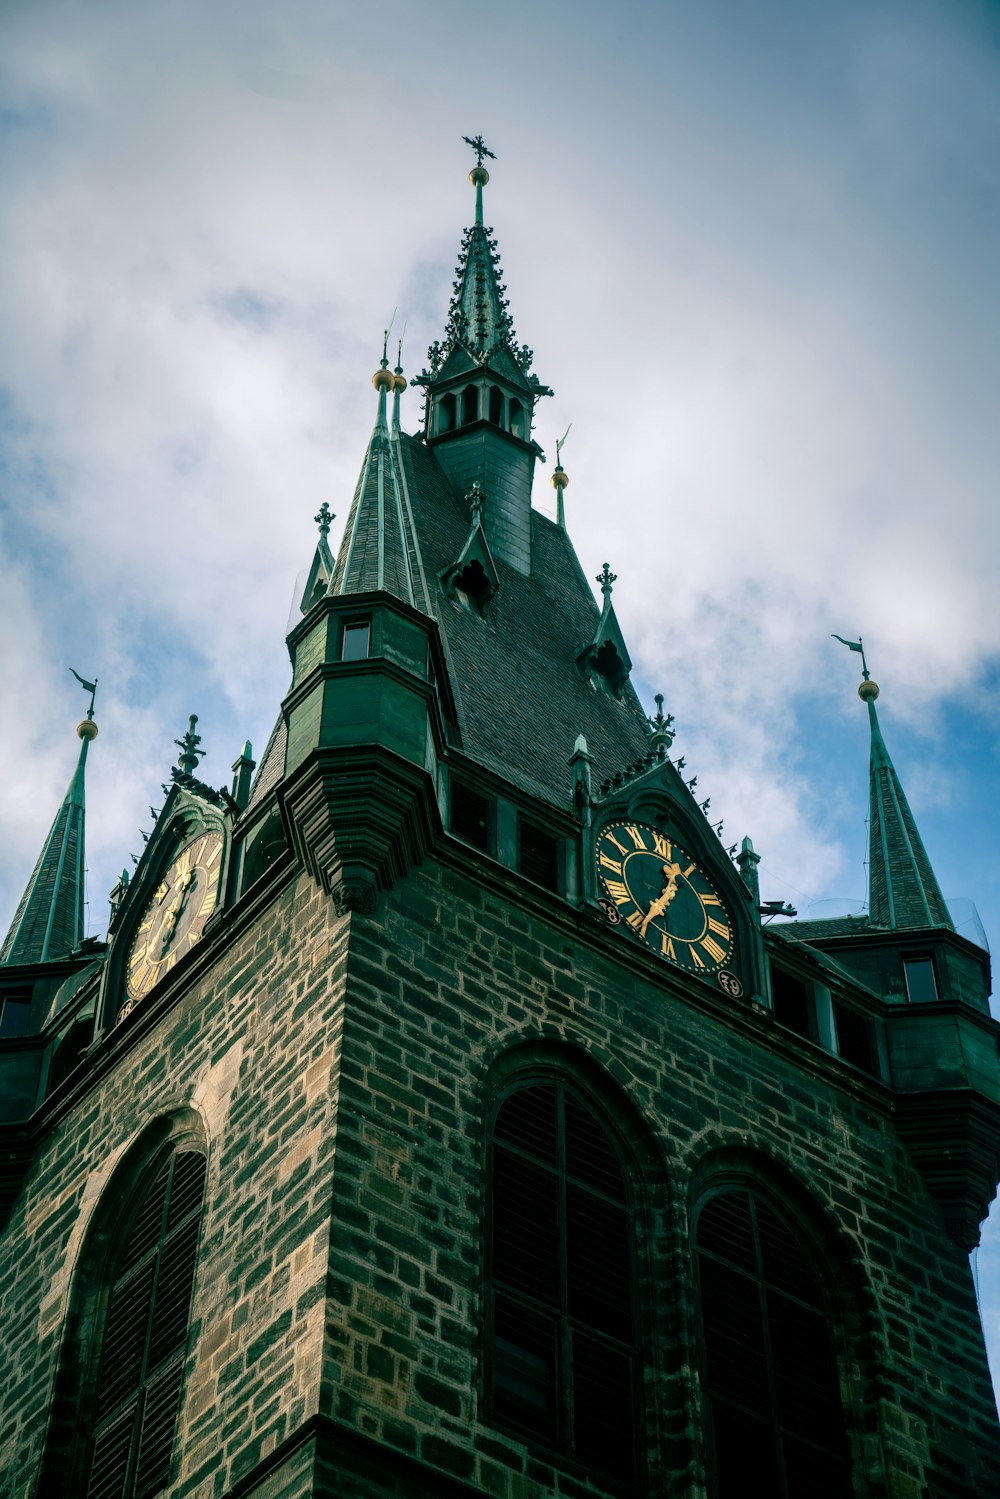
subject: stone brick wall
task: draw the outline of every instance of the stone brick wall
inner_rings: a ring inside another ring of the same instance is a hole
[[[239,911],[204,943],[197,978],[138,1006],[94,1067],[41,1146],[5,1238],[0,1287],[7,1317],[0,1380],[2,1493],[33,1495],[80,1252],[125,1151],[152,1121],[183,1109],[197,1114],[208,1142],[209,1170],[173,1496],[466,1493],[473,1490],[503,1499],[594,1493],[577,1470],[559,1468],[480,1420],[483,1169],[486,1112],[498,1077],[521,1058],[567,1066],[614,1119],[632,1157],[637,1187],[649,1485],[654,1493],[704,1491],[689,1218],[701,1191],[721,1172],[754,1172],[788,1206],[824,1263],[842,1311],[840,1358],[860,1494],[947,1498],[1000,1492],[996,1420],[968,1264],[945,1234],[939,1210],[894,1132],[889,1091],[724,999],[495,865],[485,878],[455,853],[455,864],[426,863],[380,900],[375,914],[343,917],[306,875],[272,881],[272,898],[241,931]],[[71,1352],[63,1384],[76,1388]]]

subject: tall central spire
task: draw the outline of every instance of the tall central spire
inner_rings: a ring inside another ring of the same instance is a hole
[[[64,957],[80,945],[84,935],[84,831],[85,809],[84,779],[88,745],[97,735],[97,725],[89,715],[77,726],[81,744],[76,768],[0,951],[0,965],[40,963]]]
[[[535,401],[539,396],[553,394],[532,372],[533,351],[525,344],[518,345],[492,228],[484,224],[483,192],[490,179],[482,158],[496,159],[479,136],[466,139],[478,158],[468,177],[476,192],[474,222],[463,234],[443,342],[437,340],[428,351],[428,367],[412,382],[426,389],[425,437],[460,494],[469,492],[475,482],[485,497],[485,528],[494,555],[526,574],[531,571],[530,514],[534,460],[543,454],[531,435]]]

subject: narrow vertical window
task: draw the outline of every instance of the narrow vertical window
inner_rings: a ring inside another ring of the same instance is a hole
[[[495,1422],[606,1474],[629,1478],[635,1472],[636,1320],[630,1193],[619,1150],[595,1112],[560,1079],[523,1084],[505,1097],[496,1112],[491,1133],[490,1164],[488,1402]]]
[[[938,997],[933,958],[921,956],[904,960],[903,966],[908,1000],[912,1003],[923,1003],[936,1001]]]
[[[205,1157],[199,1152],[179,1149],[167,1158],[141,1195],[113,1263],[101,1343],[86,1493],[87,1499],[138,1499],[156,1494],[169,1483],[176,1425],[181,1401],[183,1371],[205,1180]]]
[[[369,655],[370,641],[370,621],[360,621],[358,622],[349,622],[344,625],[342,645],[342,661],[354,661],[366,659]]]
[[[701,1311],[703,1374],[710,1428],[710,1491],[714,1499],[744,1499],[749,1474],[753,1474],[753,1491],[787,1499],[808,1493],[814,1499],[846,1499],[850,1493],[844,1420],[830,1327],[817,1275],[798,1236],[768,1200],[749,1190],[728,1190],[706,1199],[695,1222]]]

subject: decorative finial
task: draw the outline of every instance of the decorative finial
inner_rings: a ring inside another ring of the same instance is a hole
[[[481,524],[483,510],[485,503],[485,495],[480,488],[478,481],[474,481],[466,499],[471,508],[472,520],[474,526]]]
[[[850,650],[861,654],[863,679],[858,688],[858,695],[864,702],[873,701],[879,696],[879,688],[877,683],[872,680],[867,666],[861,636],[856,642],[845,639],[833,633],[832,637],[847,646]]]
[[[463,137],[464,141],[476,152],[477,164],[469,173],[469,179],[476,191],[475,225],[480,228],[483,226],[483,202],[482,189],[490,180],[489,172],[483,165],[483,156],[496,159],[495,154],[486,147],[480,134],[473,138]]]
[[[203,757],[206,752],[199,748],[201,741],[201,736],[194,731],[199,718],[193,714],[189,718],[188,729],[182,739],[173,741],[181,752],[179,756],[177,769],[181,775],[190,777],[197,768],[199,759]]]
[[[94,707],[96,695],[97,678],[92,682],[86,680],[72,668],[68,668],[86,692],[91,693],[91,699],[84,722],[80,724],[77,731],[81,739],[85,737],[91,740],[97,736],[97,726],[93,723]]]
[[[463,141],[469,145],[476,153],[477,157],[477,166],[481,168],[484,156],[492,159],[496,159],[495,153],[488,149],[485,144],[480,133],[474,139],[463,135]]]
[[[328,503],[324,501],[314,518],[319,528],[321,541],[325,542],[330,530],[332,520],[336,518],[335,513],[331,511]]]
[[[596,577],[596,581],[601,585],[602,593],[606,600],[609,599],[612,592],[613,585],[617,579],[617,575],[611,572],[609,565],[606,561],[602,568],[602,573]]]
[[[662,758],[673,741],[674,735],[673,728],[674,718],[672,714],[664,715],[663,711],[664,697],[663,693],[657,693],[654,699],[656,706],[656,714],[647,720],[653,732],[652,739],[652,746],[655,753]]]
[[[561,528],[565,526],[564,492],[569,482],[569,476],[563,469],[561,465],[561,451],[571,428],[571,423],[561,439],[556,441],[556,465],[550,481],[557,494],[557,521]]]
[[[394,377],[388,366],[387,347],[389,332],[388,327],[384,332],[382,357],[379,369],[374,374],[372,378],[373,387],[381,394],[383,391],[392,390],[394,382]]]
[[[397,363],[394,370],[394,375],[393,388],[395,393],[400,394],[406,389],[407,383],[403,375],[401,359],[402,337],[398,340],[397,357]]]

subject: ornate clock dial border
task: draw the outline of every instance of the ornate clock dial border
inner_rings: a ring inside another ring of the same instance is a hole
[[[595,847],[597,874],[611,909],[630,927],[634,935],[659,956],[690,973],[710,975],[727,970],[735,949],[732,917],[709,876],[676,839],[650,823],[625,818],[608,821],[598,832]]]

